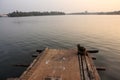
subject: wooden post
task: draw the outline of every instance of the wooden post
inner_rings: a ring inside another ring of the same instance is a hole
[[[35,51],[40,53],[44,51],[45,49],[41,50],[37,50]]]
[[[100,71],[105,71],[107,69],[104,67],[97,67],[96,69]]]
[[[82,55],[86,55],[86,49],[84,47],[80,46],[80,44],[77,45],[78,51],[78,56],[79,54]]]
[[[87,50],[88,53],[98,53],[100,51],[98,50]]]

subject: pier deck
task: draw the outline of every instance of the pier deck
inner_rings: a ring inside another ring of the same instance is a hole
[[[71,50],[66,50],[60,49],[62,50],[56,49],[50,49],[46,48],[43,52],[39,54],[39,55],[27,69],[20,77],[18,80],[100,80],[100,78],[96,69],[96,68],[93,63],[92,59],[88,53],[86,54],[88,55],[80,56],[82,55],[77,55],[77,48],[76,50],[70,49]]]

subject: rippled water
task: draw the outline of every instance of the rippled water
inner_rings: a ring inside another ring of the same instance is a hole
[[[72,48],[76,47],[76,44],[79,43],[89,49],[91,48],[95,48],[100,50],[99,54],[94,54],[94,57],[95,55],[97,59],[95,62],[97,66],[102,66],[106,67],[107,70],[104,72],[99,72],[102,79],[103,80],[119,80],[120,70],[119,65],[120,67],[120,16],[96,15],[84,15],[86,16],[80,15],[76,15],[72,16],[71,15],[67,16],[48,16],[32,17],[28,17],[4,18],[0,18],[0,80],[4,79],[8,77],[16,77],[20,76],[25,69],[26,68],[20,68],[11,66],[14,64],[29,64],[34,58],[31,57],[32,54],[34,54],[36,49],[42,49],[46,47],[53,48]]]

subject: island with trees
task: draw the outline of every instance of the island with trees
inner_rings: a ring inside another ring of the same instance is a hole
[[[66,15],[64,14],[66,13],[57,11],[45,12],[23,12],[19,11],[15,11],[11,13],[6,14],[9,16],[7,17],[17,17],[30,16],[41,16],[54,15]]]
[[[48,12],[49,11],[44,12],[40,12],[36,11],[28,12],[14,11],[15,12],[8,13],[7,16],[10,17],[18,17],[31,16],[46,16],[50,15],[48,16],[53,15],[120,15],[120,11],[116,11],[106,12],[88,12],[88,11],[73,13],[67,13],[58,11],[54,11]]]

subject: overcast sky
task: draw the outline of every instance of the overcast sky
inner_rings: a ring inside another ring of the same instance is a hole
[[[7,13],[18,10],[19,11],[57,11],[72,12],[79,12],[86,11],[86,10],[91,12],[92,11],[96,12],[97,11],[109,11],[120,10],[120,0],[0,0],[0,13]]]

